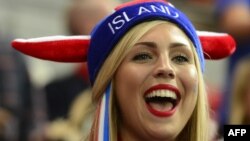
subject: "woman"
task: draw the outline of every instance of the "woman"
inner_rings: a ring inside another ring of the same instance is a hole
[[[84,57],[88,56],[88,65],[90,80],[92,84],[93,100],[97,104],[96,113],[90,135],[88,140],[93,141],[137,140],[178,141],[208,141],[207,123],[208,119],[208,110],[206,96],[202,74],[204,67],[204,51],[208,59],[217,59],[225,57],[231,54],[234,50],[234,41],[230,36],[223,34],[218,36],[214,35],[197,35],[195,30],[188,18],[180,11],[167,2],[160,0],[137,0],[117,7],[116,11],[99,23],[92,32],[91,39],[82,37],[75,37],[69,38],[63,37],[57,38],[52,41],[48,38],[25,40],[15,40],[12,45],[17,49],[25,53],[39,58],[66,62],[86,61]],[[66,45],[71,46],[70,50],[66,51],[61,47],[62,51],[58,54],[58,46],[64,46]],[[51,51],[52,46],[56,46],[56,50]],[[76,44],[80,44],[80,53],[78,49]],[[204,49],[201,48],[200,40]]]
[[[135,27],[119,42],[114,51],[106,61],[100,70],[93,88],[94,97],[98,101],[98,95],[103,93],[101,86],[105,86],[105,81],[111,81],[109,75],[113,77],[112,82],[112,88],[114,88],[111,95],[111,107],[113,107],[111,115],[111,129],[115,134],[110,137],[115,139],[118,131],[120,131],[120,137],[129,140],[134,140],[133,135],[129,133],[133,130],[133,134],[145,134],[144,138],[137,138],[137,140],[147,139],[152,140],[164,140],[162,139],[174,140],[178,137],[182,137],[186,140],[195,140],[190,136],[184,135],[195,135],[187,132],[199,133],[204,136],[207,128],[197,129],[196,126],[201,127],[207,127],[205,124],[207,120],[207,111],[203,81],[201,78],[201,68],[198,62],[198,57],[193,53],[194,49],[193,45],[184,32],[175,25],[164,21],[154,21],[141,24]],[[178,136],[186,124],[188,125],[182,134],[185,136]],[[121,60],[121,62],[114,62],[114,60]],[[200,102],[196,103],[198,98]],[[116,71],[112,72],[115,67]],[[192,114],[192,120],[190,118]],[[111,73],[109,74],[109,69]]]

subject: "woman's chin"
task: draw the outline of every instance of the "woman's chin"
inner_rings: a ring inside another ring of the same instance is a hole
[[[175,139],[177,136],[177,132],[175,130],[171,129],[163,128],[155,127],[153,130],[149,131],[148,135],[153,139],[151,140],[159,141],[164,140],[171,141],[175,140]]]

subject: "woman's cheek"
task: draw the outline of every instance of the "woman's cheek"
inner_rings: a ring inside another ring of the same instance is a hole
[[[182,71],[184,72],[180,75],[183,75],[182,80],[184,82],[184,86],[187,91],[187,89],[191,90],[190,89],[196,94],[197,94],[198,86],[198,75],[195,67],[191,67],[193,68],[187,69],[186,71]]]

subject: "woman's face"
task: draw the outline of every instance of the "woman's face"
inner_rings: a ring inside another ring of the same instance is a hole
[[[135,139],[140,140],[160,141],[161,140],[174,140],[183,128],[189,119],[194,109],[197,100],[198,90],[198,77],[191,45],[185,34],[173,24],[160,24],[148,31],[134,46],[129,52],[118,69],[115,75],[115,92],[118,103],[121,123],[120,131],[121,133],[121,137],[131,141]]]

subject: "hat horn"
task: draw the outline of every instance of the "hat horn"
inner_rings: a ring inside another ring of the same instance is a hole
[[[12,41],[12,46],[17,50],[27,55],[35,57],[41,59],[60,62],[86,62],[87,55],[90,42],[90,36],[49,36],[47,37],[36,38],[26,39],[16,39]],[[197,31],[203,49],[204,55],[206,59],[221,59],[229,56],[235,51],[236,47],[234,39],[229,35],[225,33],[217,33],[213,32]]]
[[[224,33],[220,33],[203,31],[197,31],[203,50],[203,52],[205,59],[211,59],[209,60],[215,59],[221,59],[225,58],[229,56],[234,52],[236,48],[236,44],[234,39],[228,34]]]
[[[35,57],[41,59],[60,62],[85,62],[87,57],[87,54],[90,42],[90,36],[50,36],[46,37],[37,38],[25,39],[17,39],[12,42],[12,46],[17,50],[27,55]]]

